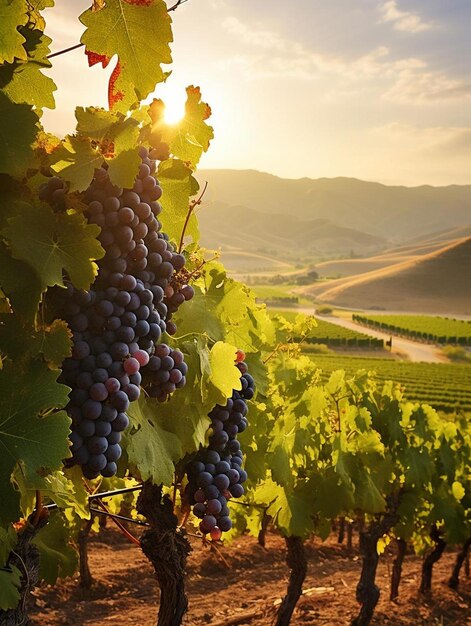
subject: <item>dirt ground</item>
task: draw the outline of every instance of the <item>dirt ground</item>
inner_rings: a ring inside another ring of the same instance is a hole
[[[192,538],[193,550],[189,558],[188,579],[189,610],[184,622],[185,626],[223,626],[236,623],[240,626],[268,626],[272,624],[276,609],[285,591],[289,573],[286,566],[284,540],[269,533],[265,550],[253,538],[243,537],[221,549],[230,569],[198,539]],[[150,565],[141,551],[111,529],[106,529],[90,540],[90,566],[95,582],[91,591],[81,591],[78,579],[62,581],[55,587],[44,586],[36,591],[32,623],[36,626],[101,626],[108,624],[123,626],[155,626],[159,591]],[[471,625],[471,579],[466,579],[462,571],[459,593],[446,586],[455,558],[454,552],[446,552],[434,569],[432,597],[423,597],[418,593],[421,559],[411,556],[405,558],[399,601],[393,603],[388,600],[389,580],[393,557],[393,552],[382,556],[376,581],[381,589],[381,597],[372,624],[378,626],[443,625],[463,626]],[[292,626],[311,626],[316,625],[341,626],[348,625],[359,609],[355,599],[355,588],[361,571],[355,536],[353,550],[338,544],[333,537],[322,544],[319,540],[307,542],[309,565],[304,591],[292,620]]]

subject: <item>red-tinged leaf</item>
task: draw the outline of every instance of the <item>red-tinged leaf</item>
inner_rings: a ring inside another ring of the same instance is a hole
[[[98,54],[92,51],[86,50],[85,51],[86,56],[87,54],[89,67],[91,67],[97,64],[101,63],[103,68],[106,68],[109,63],[111,57],[104,55]]]
[[[121,74],[121,65],[119,61],[118,62],[112,73],[110,77],[108,89],[108,98],[109,108],[113,109],[116,104],[124,99],[124,93],[116,87],[117,82]]]

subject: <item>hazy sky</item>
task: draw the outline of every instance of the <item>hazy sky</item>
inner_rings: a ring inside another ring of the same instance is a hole
[[[405,185],[471,183],[471,1],[460,0],[190,0],[172,14],[174,22],[173,73],[166,85],[157,89],[157,95],[183,101],[185,85],[198,84],[212,108],[216,137],[201,166],[211,168],[253,168],[290,178],[352,176],[368,180]],[[106,105],[107,72],[98,67],[88,70],[83,49],[56,58],[51,73],[58,86],[56,111],[46,111],[44,119],[47,129],[62,134],[74,130],[74,105]],[[77,43],[83,29],[76,16],[90,5],[90,0],[56,0],[56,8],[44,12],[55,50]]]

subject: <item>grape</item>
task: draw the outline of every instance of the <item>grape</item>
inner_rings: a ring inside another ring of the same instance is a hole
[[[72,356],[67,358],[62,365],[61,381],[71,387],[67,409],[72,419],[71,442],[74,462],[82,465],[84,477],[95,478],[100,472],[104,476],[114,476],[120,452],[121,432],[130,425],[126,412],[130,403],[138,399],[141,384],[152,397],[164,402],[176,389],[185,386],[188,369],[181,352],[159,343],[162,333],[175,334],[177,328],[171,318],[181,304],[192,295],[193,290],[185,281],[185,255],[175,252],[156,217],[163,210],[159,202],[162,190],[155,177],[156,164],[143,146],[139,151],[141,163],[132,189],[120,189],[111,183],[106,166],[96,169],[92,183],[80,198],[87,206],[84,214],[90,223],[96,224],[102,229],[98,237],[106,253],[98,263],[98,275],[90,290],[77,290],[68,282],[58,297],[62,315],[73,332]],[[66,210],[67,186],[59,177],[51,177],[39,190],[40,197],[56,210]],[[208,486],[214,478],[210,473]]]
[[[187,468],[188,483],[186,493],[190,503],[194,503],[193,512],[201,521],[199,528],[203,534],[209,533],[213,541],[218,541],[224,532],[229,531],[232,526],[229,509],[227,503],[230,498],[240,498],[244,493],[243,482],[247,481],[247,474],[242,468],[242,454],[236,437],[247,425],[247,407],[246,400],[254,395],[254,383],[242,358],[243,353],[238,352],[235,365],[238,369],[243,382],[241,391],[234,390],[225,405],[216,405],[210,413],[212,434],[209,438],[209,448],[198,452],[196,459]],[[171,355],[177,365],[179,358],[175,352]],[[163,348],[160,361],[168,357]]]

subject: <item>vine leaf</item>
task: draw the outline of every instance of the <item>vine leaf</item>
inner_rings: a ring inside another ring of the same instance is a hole
[[[26,41],[23,35],[18,30],[19,27],[27,23],[28,17],[27,13],[28,9],[26,0],[16,0],[13,2],[10,0],[0,0],[0,22],[2,26],[0,38],[0,63],[12,63],[15,58],[26,59],[27,55],[23,45]]]
[[[182,335],[189,333],[206,333],[215,341],[225,341],[246,352],[256,352],[268,341],[273,337],[273,326],[266,312],[265,308],[256,304],[254,293],[242,284],[227,277],[226,273],[222,265],[216,262],[207,262],[203,269],[201,278],[195,284],[195,294],[192,300],[185,304],[185,314],[177,320],[179,331]]]
[[[77,288],[88,289],[96,274],[96,266],[93,260],[102,258],[105,252],[96,238],[99,232],[99,227],[87,224],[83,216],[76,214],[56,214],[47,206],[35,207],[24,204],[21,211],[13,218],[9,220],[9,226],[2,231],[9,241],[13,256],[30,264],[38,273],[43,289],[48,286],[63,285],[63,270],[67,271],[72,282]]]
[[[40,300],[42,290],[41,283],[37,274],[29,264],[19,260],[13,259],[3,243],[0,243],[0,286],[2,290],[8,298],[12,308],[30,322],[34,320]],[[21,275],[21,282],[17,279]]]
[[[66,180],[70,182],[70,191],[81,191],[87,188],[92,180],[95,169],[100,168],[103,162],[103,157],[92,145],[88,138],[69,136],[68,135],[57,150],[53,152],[52,156],[53,160],[52,169]]]
[[[19,570],[16,566],[11,566],[11,570],[0,570],[0,609],[7,610],[16,608],[21,598],[19,591],[21,584],[21,574]]]
[[[163,191],[161,202],[164,210],[159,218],[162,222],[164,231],[168,234],[170,240],[179,243],[188,213],[190,197],[195,196],[199,189],[198,183],[192,174],[191,168],[181,161],[176,159],[169,159],[160,163],[157,176]],[[195,242],[199,241],[199,231],[197,218],[193,212],[186,227],[185,236]]]
[[[187,89],[187,101],[185,107],[185,115],[176,129],[176,134],[171,144],[172,153],[184,161],[189,161],[195,168],[198,163],[203,153],[208,150],[210,142],[214,137],[213,128],[206,123],[211,114],[211,109],[208,104],[201,101],[201,92],[199,87],[189,86]]]
[[[58,369],[66,357],[70,355],[72,344],[72,334],[66,322],[57,318],[50,326],[40,328],[34,339],[31,347],[32,355],[43,354],[46,361],[52,369]]]
[[[209,357],[209,362],[211,370],[209,381],[220,393],[221,397],[217,403],[224,403],[232,394],[233,390],[239,390],[242,388],[241,381],[241,375],[239,370],[234,363],[237,349],[231,345],[220,341],[215,343],[211,350]]]
[[[10,174],[14,176],[22,176],[33,155],[32,147],[39,129],[35,126],[39,118],[30,105],[14,103],[0,90],[0,143],[2,147],[0,151],[0,173]]]
[[[208,150],[210,142],[214,137],[214,132],[212,127],[205,122],[211,116],[211,109],[209,105],[201,101],[201,89],[192,85],[186,88],[187,98],[185,106],[185,114],[182,120],[175,124],[169,124],[165,122],[165,103],[156,98],[149,107],[149,113],[152,123],[150,138],[150,144],[157,146],[162,141],[168,143],[172,154],[195,168],[201,158],[202,154]]]
[[[0,527],[0,568],[3,568],[6,564],[8,560],[10,552],[16,544],[17,540],[17,535],[12,525],[7,528]]]
[[[171,20],[164,0],[136,0],[132,2],[124,0],[108,0],[103,8],[96,10],[89,9],[80,16],[80,20],[87,28],[80,41],[85,44],[90,66],[100,62],[105,67],[114,55],[118,55],[118,62],[110,79],[109,92],[109,106],[125,112],[135,103],[147,97],[155,88],[156,84],[166,79],[160,64],[168,64],[172,62],[169,44],[173,41],[171,27]]]
[[[25,475],[45,474],[49,471],[61,468],[63,458],[69,457],[68,440],[70,420],[65,411],[60,411],[44,416],[40,416],[45,412],[65,406],[68,400],[69,387],[56,383],[60,372],[49,370],[46,365],[38,361],[33,361],[21,367],[7,361],[0,373],[0,448],[2,452],[0,456],[0,477],[3,487],[0,514],[0,524],[17,521],[19,514],[19,494],[12,486],[10,478],[17,463],[21,463]]]
[[[55,514],[48,522],[36,535],[33,542],[39,550],[40,554],[40,578],[49,584],[55,584],[57,578],[63,578],[73,575],[77,566],[78,561],[77,552],[69,545],[70,529],[67,528],[61,515]]]
[[[164,429],[159,418],[159,411],[160,405],[156,402],[141,395],[138,401],[132,403],[128,412],[134,431],[125,437],[127,454],[130,464],[137,468],[142,480],[152,479],[155,484],[163,483],[168,486],[172,484],[175,462],[182,458],[182,448],[178,436]]]
[[[54,81],[49,77],[43,74],[41,70],[50,68],[52,64],[46,58],[50,51],[49,46],[52,40],[39,30],[33,30],[25,28],[21,30],[26,39],[25,48],[28,54],[27,60],[18,60],[13,63],[0,66],[0,87],[13,102],[33,105],[40,109],[47,107],[51,109],[55,108],[53,93],[56,89]]]

